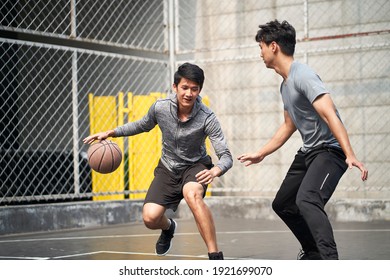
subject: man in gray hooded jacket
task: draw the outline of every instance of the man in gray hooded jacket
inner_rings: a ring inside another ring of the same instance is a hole
[[[102,140],[108,137],[117,137],[130,136],[150,131],[158,124],[162,134],[162,154],[159,163],[154,172],[155,176],[148,190],[143,207],[143,219],[146,226],[151,229],[162,229],[161,235],[156,244],[156,255],[165,255],[169,251],[177,224],[173,219],[168,219],[165,213],[166,209],[176,210],[180,202],[184,197],[193,214],[200,233],[207,246],[209,259],[223,259],[223,253],[218,250],[215,227],[211,212],[203,200],[207,189],[207,185],[211,183],[215,177],[219,177],[232,167],[233,161],[220,125],[214,113],[202,103],[200,95],[204,80],[204,74],[201,68],[194,64],[186,63],[179,67],[174,77],[173,91],[175,95],[168,98],[157,100],[150,108],[148,112],[143,118],[108,131],[95,134],[84,139],[84,143],[89,144],[96,140]],[[210,157],[207,153],[205,141],[208,136],[219,160],[214,166]]]

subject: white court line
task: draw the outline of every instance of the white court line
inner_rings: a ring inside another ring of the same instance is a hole
[[[117,235],[97,236],[86,236],[82,237],[78,236],[65,237],[45,238],[24,239],[4,240],[0,240],[0,243],[24,242],[48,241],[52,241],[71,240],[77,240],[92,239],[121,238],[143,237],[154,236],[158,236],[161,234],[136,234],[134,235]]]
[[[102,254],[115,254],[136,255],[151,256],[155,257],[158,256],[154,253],[151,253],[133,252],[110,251],[97,251],[95,252],[83,253],[71,255],[58,256],[50,258],[51,259],[60,259],[76,257],[87,255]],[[169,254],[164,255],[166,256],[161,256],[161,259],[164,259],[164,257],[185,258],[191,258],[208,259],[208,256],[204,255],[197,255],[199,256],[193,255],[189,255]],[[233,258],[225,257],[225,259],[234,259],[239,260],[237,259],[244,260],[251,260],[248,258]]]
[[[70,258],[75,257],[88,255],[105,254],[118,254],[135,255],[154,256],[154,257],[158,256],[154,253],[150,253],[134,252],[130,252],[112,251],[98,251],[94,252],[84,253],[68,255],[52,257],[51,259],[57,259]],[[182,255],[168,254],[163,257],[169,256],[167,257],[177,257],[186,258],[184,257],[193,258],[206,258],[206,255],[197,256],[191,255]]]
[[[158,234],[144,234],[122,235],[118,235],[96,236],[86,236],[82,237],[78,236],[65,237],[49,238],[23,239],[4,240],[0,240],[0,244],[3,243],[27,242],[48,241],[76,240],[95,239],[121,238],[133,238],[156,237],[160,236],[159,232]],[[236,234],[260,234],[289,233],[292,231],[286,230],[267,230],[263,231],[237,231],[217,232],[216,235],[220,235],[227,234],[225,235]],[[341,229],[339,230],[334,230],[334,232],[390,232],[390,229]],[[190,233],[176,233],[175,236],[182,236],[199,235],[199,232],[194,232]]]
[[[4,256],[0,256],[0,259],[9,259],[26,260],[48,260],[51,258],[45,257],[20,257]]]

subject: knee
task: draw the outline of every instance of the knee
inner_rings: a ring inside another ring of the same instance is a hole
[[[288,200],[278,199],[278,197],[276,197],[272,203],[272,208],[277,215],[282,218],[284,217],[297,215],[299,212],[298,208],[294,201],[295,200]]]
[[[299,210],[301,211],[306,208],[305,204],[307,203],[301,196],[297,196],[295,202]]]
[[[284,203],[281,203],[278,199],[274,199],[272,203],[272,209],[277,213],[281,213],[283,210],[285,205],[282,204]]]
[[[156,224],[156,223],[155,219],[149,216],[144,214],[143,217],[143,221],[145,226],[150,229],[153,229],[155,224]]]
[[[320,194],[315,192],[310,192],[306,193],[298,193],[295,202],[298,208],[301,213],[309,212],[309,213],[313,211],[313,207],[318,208],[323,208],[324,206],[324,202],[322,199]]]
[[[186,190],[183,194],[185,200],[189,206],[193,206],[198,204],[199,202],[203,202],[203,187],[199,186],[201,187],[197,187],[187,188]]]
[[[160,222],[161,217],[158,217],[149,212],[144,210],[143,213],[143,221],[145,226],[150,229],[154,229],[158,228],[159,220]]]

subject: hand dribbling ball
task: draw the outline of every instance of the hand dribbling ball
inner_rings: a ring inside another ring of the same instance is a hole
[[[118,145],[114,142],[107,140],[103,140],[93,143],[88,149],[88,161],[91,168],[97,172],[104,174],[110,173],[114,171],[118,168],[121,163],[122,159],[122,152]]]

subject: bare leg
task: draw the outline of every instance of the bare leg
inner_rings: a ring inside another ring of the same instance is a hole
[[[143,208],[143,220],[146,227],[153,230],[158,229],[165,230],[169,228],[170,223],[168,219],[165,214],[165,207],[162,206],[154,203],[146,203]]]
[[[203,200],[203,194],[204,190],[201,184],[190,182],[183,186],[183,194],[184,198],[187,203],[193,214],[199,231],[208,249],[208,253],[214,252],[218,252],[216,237],[216,232],[214,223],[213,218],[211,212],[208,207]]]
[[[155,230],[157,229],[161,229],[161,234],[158,240],[157,239],[156,247],[155,251],[157,255],[162,256],[166,255],[170,249],[172,245],[172,238],[174,237],[174,233],[176,228],[176,222],[172,220],[170,222],[165,214],[165,207],[154,203],[146,203],[143,208],[143,217],[144,223],[147,228]]]

